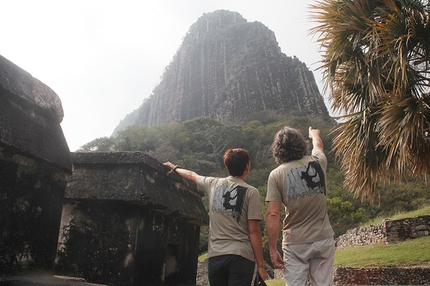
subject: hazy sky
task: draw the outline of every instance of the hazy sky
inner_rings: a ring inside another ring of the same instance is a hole
[[[154,88],[159,82],[163,72],[180,46],[183,38],[191,25],[204,13],[209,13],[221,9],[238,12],[250,22],[257,21],[261,22],[274,32],[282,52],[288,56],[296,56],[310,68],[314,73],[321,92],[321,75],[315,71],[319,64],[320,56],[316,39],[308,34],[309,29],[316,24],[310,20],[309,5],[317,2],[305,0],[296,1],[278,0],[180,0],[102,1],[88,0],[82,1],[46,0],[0,0],[1,13],[0,24],[2,31],[0,38],[0,54],[28,72],[54,90],[61,99],[65,115],[61,125],[71,151],[75,151],[81,146],[99,137],[110,136],[114,129],[125,116],[140,106],[144,98],[149,96]]]

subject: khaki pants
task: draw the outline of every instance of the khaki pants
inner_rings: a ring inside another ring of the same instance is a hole
[[[333,285],[332,278],[332,272],[335,249],[334,240],[332,236],[330,238],[307,244],[291,244],[283,247],[284,271],[284,278],[288,286],[308,285],[308,278],[310,278],[313,286],[318,286],[322,285],[326,286]]]

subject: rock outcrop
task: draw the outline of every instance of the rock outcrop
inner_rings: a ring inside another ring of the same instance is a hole
[[[160,83],[138,109],[126,116],[115,130],[113,135],[131,125],[145,125],[152,126],[169,122],[180,122],[202,116],[209,116],[223,122],[242,122],[249,113],[270,109],[286,112],[293,111],[300,111],[316,115],[329,115],[324,100],[317,87],[313,73],[297,57],[289,57],[282,53],[273,32],[260,22],[249,22],[238,13],[223,10],[202,15],[190,28],[172,61],[165,70]]]

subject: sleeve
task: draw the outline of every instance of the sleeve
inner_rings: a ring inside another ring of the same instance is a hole
[[[215,179],[217,178],[201,176],[199,175],[196,182],[197,188],[200,191],[202,191],[208,194],[211,189],[211,185],[215,183]]]
[[[257,189],[255,188],[251,188],[250,190],[249,188],[250,197],[249,195],[248,214],[248,220],[262,220],[261,212],[261,208],[260,195]]]
[[[282,193],[283,189],[282,188],[280,189],[276,181],[275,176],[273,171],[272,171],[269,176],[268,181],[266,198],[266,202],[273,201],[279,202],[283,202]]]
[[[312,157],[318,162],[323,169],[324,170],[326,170],[328,165],[326,156],[323,151],[317,151]]]

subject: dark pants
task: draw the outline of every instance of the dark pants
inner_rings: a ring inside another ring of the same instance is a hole
[[[249,286],[251,285],[255,267],[255,262],[249,260],[242,257],[238,255],[223,255],[209,258],[208,267],[208,275],[209,281],[211,286]]]

